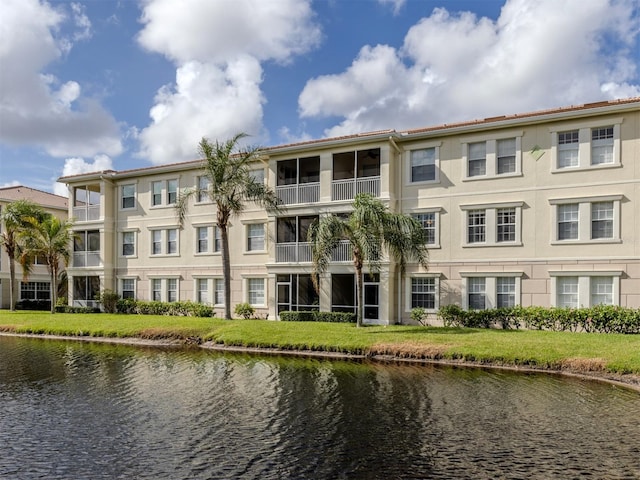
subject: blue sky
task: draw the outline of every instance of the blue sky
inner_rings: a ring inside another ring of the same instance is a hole
[[[636,0],[261,0],[104,0],[78,1],[2,0],[0,7],[0,186],[21,184],[65,195],[67,189],[55,180],[60,176],[112,168],[119,170],[194,159],[199,138],[224,139],[241,131],[251,134],[250,144],[267,146],[378,129],[406,129],[603,100],[640,96],[640,2]]]

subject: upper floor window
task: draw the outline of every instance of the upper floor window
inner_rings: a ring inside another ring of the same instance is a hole
[[[410,151],[410,183],[436,181],[436,147],[413,150]]]
[[[126,231],[122,233],[122,256],[135,256],[135,231]]]
[[[516,138],[509,138],[507,139],[501,139],[497,141],[497,174],[499,175],[516,172]]]
[[[470,177],[477,176],[486,175],[486,142],[477,142],[468,144],[468,171],[467,175]]]
[[[425,234],[427,245],[434,246],[439,245],[439,227],[438,223],[439,217],[439,212],[435,211],[428,212],[413,213],[412,215],[423,227]]]
[[[163,182],[161,181],[156,181],[152,182],[152,206],[157,206],[162,204],[162,194]]]
[[[197,194],[196,198],[198,203],[206,202],[210,201],[209,193],[210,181],[208,177],[204,176],[198,176],[197,179]]]
[[[479,245],[484,246],[495,246],[502,245],[506,246],[521,245],[522,206],[524,202],[503,203],[482,205],[462,205],[461,209],[465,212],[466,226],[466,241],[465,246]]]
[[[620,128],[623,118],[620,117],[596,122],[588,121],[560,125],[549,129],[552,136],[551,156],[552,160],[552,171],[556,172],[595,168],[604,168],[621,165],[620,140]]]
[[[167,180],[167,204],[172,205],[177,202],[178,184],[178,179]]]
[[[100,216],[100,200],[101,196],[100,189],[100,184],[95,185],[77,186],[73,188],[73,215],[77,221],[87,221],[98,220]]]
[[[620,241],[620,206],[622,195],[610,196],[549,200],[555,211],[553,243],[562,243],[570,241],[575,243],[592,242],[615,242]]]
[[[510,207],[508,208],[502,208],[496,209],[496,224],[497,228],[496,237],[496,242],[514,242],[516,239],[516,207]]]
[[[259,168],[261,169],[254,169],[249,171],[249,175],[251,179],[252,179],[257,183],[264,184],[265,182],[266,177],[265,176],[265,172],[264,168]]]
[[[209,242],[208,238],[209,234],[209,227],[197,227],[197,253],[204,253],[208,252],[209,248]]]
[[[333,170],[332,193],[332,200],[346,200],[353,199],[357,193],[368,193],[376,197],[380,197],[380,178],[381,152],[380,148],[374,148],[363,150],[337,153],[333,154]]]
[[[265,248],[265,235],[264,224],[260,223],[255,224],[247,224],[247,251],[263,251]]]
[[[467,212],[467,243],[484,243],[486,239],[485,235],[486,229],[486,214],[485,210],[471,210]]]
[[[168,228],[166,229],[155,229],[151,230],[151,255],[177,255],[179,252],[179,247],[178,228]]]
[[[478,136],[462,139],[463,153],[463,162],[465,170],[465,176],[463,180],[489,179],[504,176],[520,175],[522,171],[522,153],[521,140],[523,135],[523,131],[508,131],[489,138]]]
[[[169,180],[151,181],[151,202],[152,206],[158,206],[163,205],[163,193],[164,195],[164,205],[173,205],[177,202],[178,184],[178,179],[171,179]]]
[[[136,184],[129,184],[127,185],[121,185],[121,209],[131,209],[135,208]]]

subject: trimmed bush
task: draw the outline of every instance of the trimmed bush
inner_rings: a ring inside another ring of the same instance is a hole
[[[128,299],[121,299],[116,302],[116,312],[126,314],[153,315],[181,316],[204,317],[214,317],[215,313],[213,307],[189,301],[181,302],[169,302],[147,301]]]
[[[49,311],[51,308],[51,300],[21,300],[16,303],[16,309],[19,310],[45,311]]]
[[[119,295],[115,292],[111,290],[107,289],[100,294],[99,299],[100,303],[102,304],[103,308],[106,313],[116,313],[117,309],[117,302],[119,299]]]
[[[65,305],[56,305],[55,308],[56,313],[67,313],[76,314],[97,313],[101,313],[100,308],[96,307],[81,307]]]
[[[245,319],[251,319],[255,313],[255,308],[248,303],[240,303],[235,306],[234,313],[240,316]]]
[[[411,310],[410,314],[411,320],[421,325],[426,326],[427,324],[427,313],[425,309],[421,307],[416,307]]]
[[[315,322],[351,323],[356,323],[356,315],[348,312],[331,312],[309,311],[284,311],[279,313],[281,321]]]

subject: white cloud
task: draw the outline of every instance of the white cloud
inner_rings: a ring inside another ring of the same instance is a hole
[[[74,80],[63,82],[45,71],[48,65],[63,58],[64,54],[73,46],[73,41],[90,37],[91,24],[80,6],[72,4],[75,25],[81,29],[74,32],[72,39],[57,36],[68,19],[63,11],[34,0],[4,0],[0,5],[0,16],[3,20],[3,26],[0,30],[0,102],[0,141],[13,146],[26,145],[37,145],[53,156],[82,155],[92,155],[101,152],[113,155],[121,152],[122,148],[119,138],[118,126],[112,116],[96,101],[83,97],[81,86]]]
[[[23,185],[20,183],[22,182],[16,181],[18,180],[15,180],[0,184],[0,188],[5,188],[19,186]]]
[[[443,8],[438,8],[410,28],[400,49],[389,46],[364,47],[348,69],[340,74],[322,76],[309,80],[298,99],[301,117],[341,116],[344,120],[324,132],[329,136],[386,128],[409,128],[467,119],[636,95],[640,92],[640,86],[636,84],[638,55],[633,50],[640,27],[638,12],[633,10],[634,0],[569,0],[559,3],[555,0],[507,0],[497,21],[477,17],[471,13],[452,14]]]
[[[93,161],[86,161],[82,158],[76,157],[66,159],[63,169],[62,176],[68,176],[101,171],[113,169],[112,159],[106,155],[96,155],[93,159]],[[68,196],[68,190],[66,185],[58,182],[53,182],[53,192],[58,195],[64,196]]]
[[[398,15],[400,11],[405,4],[407,0],[378,0],[378,4],[379,3],[383,5],[391,5],[393,10],[394,15]]]
[[[276,2],[257,0],[236,0],[233,4],[206,0],[188,0],[178,5],[172,0],[148,0],[144,3],[142,18],[144,26],[138,37],[139,42],[145,49],[163,54],[176,64],[176,84],[163,86],[157,93],[154,106],[150,109],[151,125],[139,132],[140,154],[154,163],[172,162],[192,158],[196,155],[197,143],[204,136],[214,139],[225,139],[243,131],[255,136],[263,136],[263,105],[265,101],[261,88],[263,72],[261,63],[267,61],[287,63],[296,55],[306,52],[317,45],[320,39],[320,30],[313,22],[313,13],[308,0],[281,0]]]

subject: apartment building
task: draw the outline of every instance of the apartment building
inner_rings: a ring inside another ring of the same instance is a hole
[[[0,188],[0,214],[8,204],[18,200],[29,200],[39,205],[46,211],[59,218],[66,219],[68,212],[68,199],[63,197],[39,190],[23,186],[12,186],[10,187]],[[51,292],[50,277],[46,265],[37,258],[31,274],[25,279],[20,265],[16,261],[17,301],[28,300],[51,300]],[[1,247],[0,252],[0,308],[10,308],[10,281],[9,260],[5,250]],[[5,227],[0,222],[0,234]]]
[[[366,191],[381,199],[392,210],[414,215],[425,227],[430,249],[429,270],[409,264],[403,273],[391,262],[383,262],[381,270],[366,275],[363,296],[365,323],[410,323],[410,310],[419,306],[434,314],[440,306],[455,303],[467,308],[527,305],[580,307],[603,303],[640,308],[640,97],[405,131],[388,130],[265,148],[253,174],[274,188],[287,209],[276,217],[253,205],[232,222],[230,233],[232,277],[232,303],[250,302],[261,316],[273,319],[283,310],[355,311],[355,281],[348,243],[337,247],[331,266],[322,279],[320,293],[312,287],[310,246],[305,239],[310,224],[323,215],[349,213],[355,194]],[[224,302],[220,245],[214,206],[205,195],[194,200],[185,223],[179,226],[174,206],[180,190],[203,184],[198,161],[131,170],[98,172],[60,178],[70,188],[69,216],[76,219],[76,233],[86,240],[76,245],[69,273],[70,302],[89,305],[101,289],[112,288],[126,298],[167,301],[188,300],[212,304],[222,313]]]

